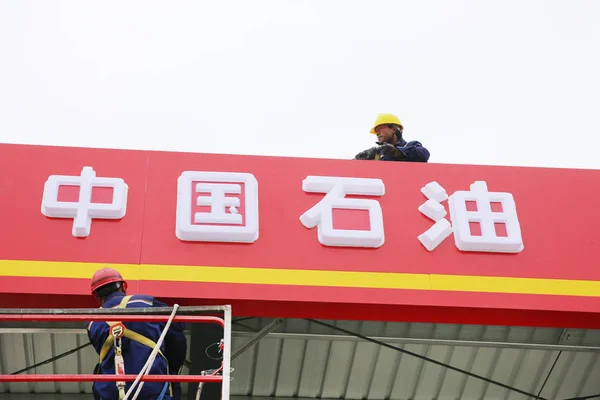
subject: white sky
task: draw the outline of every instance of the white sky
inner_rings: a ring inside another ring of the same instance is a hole
[[[378,112],[395,112],[405,125],[405,139],[421,141],[431,152],[431,163],[447,163],[600,168],[600,0],[429,0],[361,0],[103,1],[0,1],[0,142],[349,159],[375,142],[368,132]]]

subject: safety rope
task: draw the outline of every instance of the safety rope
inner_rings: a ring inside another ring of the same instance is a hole
[[[128,400],[135,386],[139,383],[137,390],[131,400],[136,400],[145,382],[140,382],[141,377],[148,375],[160,348],[168,331],[173,320],[179,307],[179,304],[174,304],[172,312],[156,344],[144,366],[139,373],[136,378],[134,382],[129,389],[122,400]]]

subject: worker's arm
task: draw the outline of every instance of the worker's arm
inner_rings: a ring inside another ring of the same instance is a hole
[[[170,327],[165,337],[164,343],[165,345],[165,355],[169,362],[169,367],[172,374],[177,374],[179,370],[184,363],[187,352],[187,341],[184,333],[185,323],[179,322],[173,322]],[[169,307],[168,305],[154,298],[153,307]]]
[[[404,147],[398,147],[398,150],[404,155],[404,159],[400,161],[418,162],[426,162],[430,159],[430,154],[428,150],[424,147],[423,147],[421,143],[417,141],[412,141],[407,143]]]
[[[97,353],[99,354],[108,336],[109,332],[109,328],[107,324],[103,321],[95,321],[89,323],[87,331],[89,340]]]

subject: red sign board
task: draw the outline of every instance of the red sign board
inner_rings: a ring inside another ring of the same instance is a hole
[[[130,292],[151,294],[182,305],[232,303],[236,314],[301,317],[600,327],[600,272],[597,255],[600,248],[596,226],[600,218],[597,196],[600,191],[600,171],[266,157],[13,145],[0,145],[0,307],[95,306],[89,292],[89,280],[95,269],[106,264],[120,270],[129,281]]]

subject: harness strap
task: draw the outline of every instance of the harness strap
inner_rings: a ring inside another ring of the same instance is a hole
[[[124,329],[123,336],[148,347],[152,349],[156,347],[157,343],[143,335],[140,334],[130,329]],[[100,365],[114,344],[114,339],[109,330],[109,334],[100,351],[99,364]],[[127,305],[132,296],[124,296],[117,308],[126,308]],[[167,368],[167,374],[170,374],[168,361],[166,357],[160,349],[157,350],[160,355],[165,361]],[[165,390],[168,384],[169,392],[171,398],[173,393],[171,382],[165,382]],[[106,324],[110,327],[119,323],[120,322],[106,321]],[[160,397],[164,396],[164,389]]]
[[[123,336],[146,346],[152,349],[156,346],[156,343],[147,337],[129,329],[126,329],[123,334]],[[100,354],[100,364],[108,353],[112,347],[115,339],[111,336],[109,336],[103,345]],[[166,357],[159,348],[158,353],[167,361]],[[115,325],[115,322],[106,322],[111,326]]]

